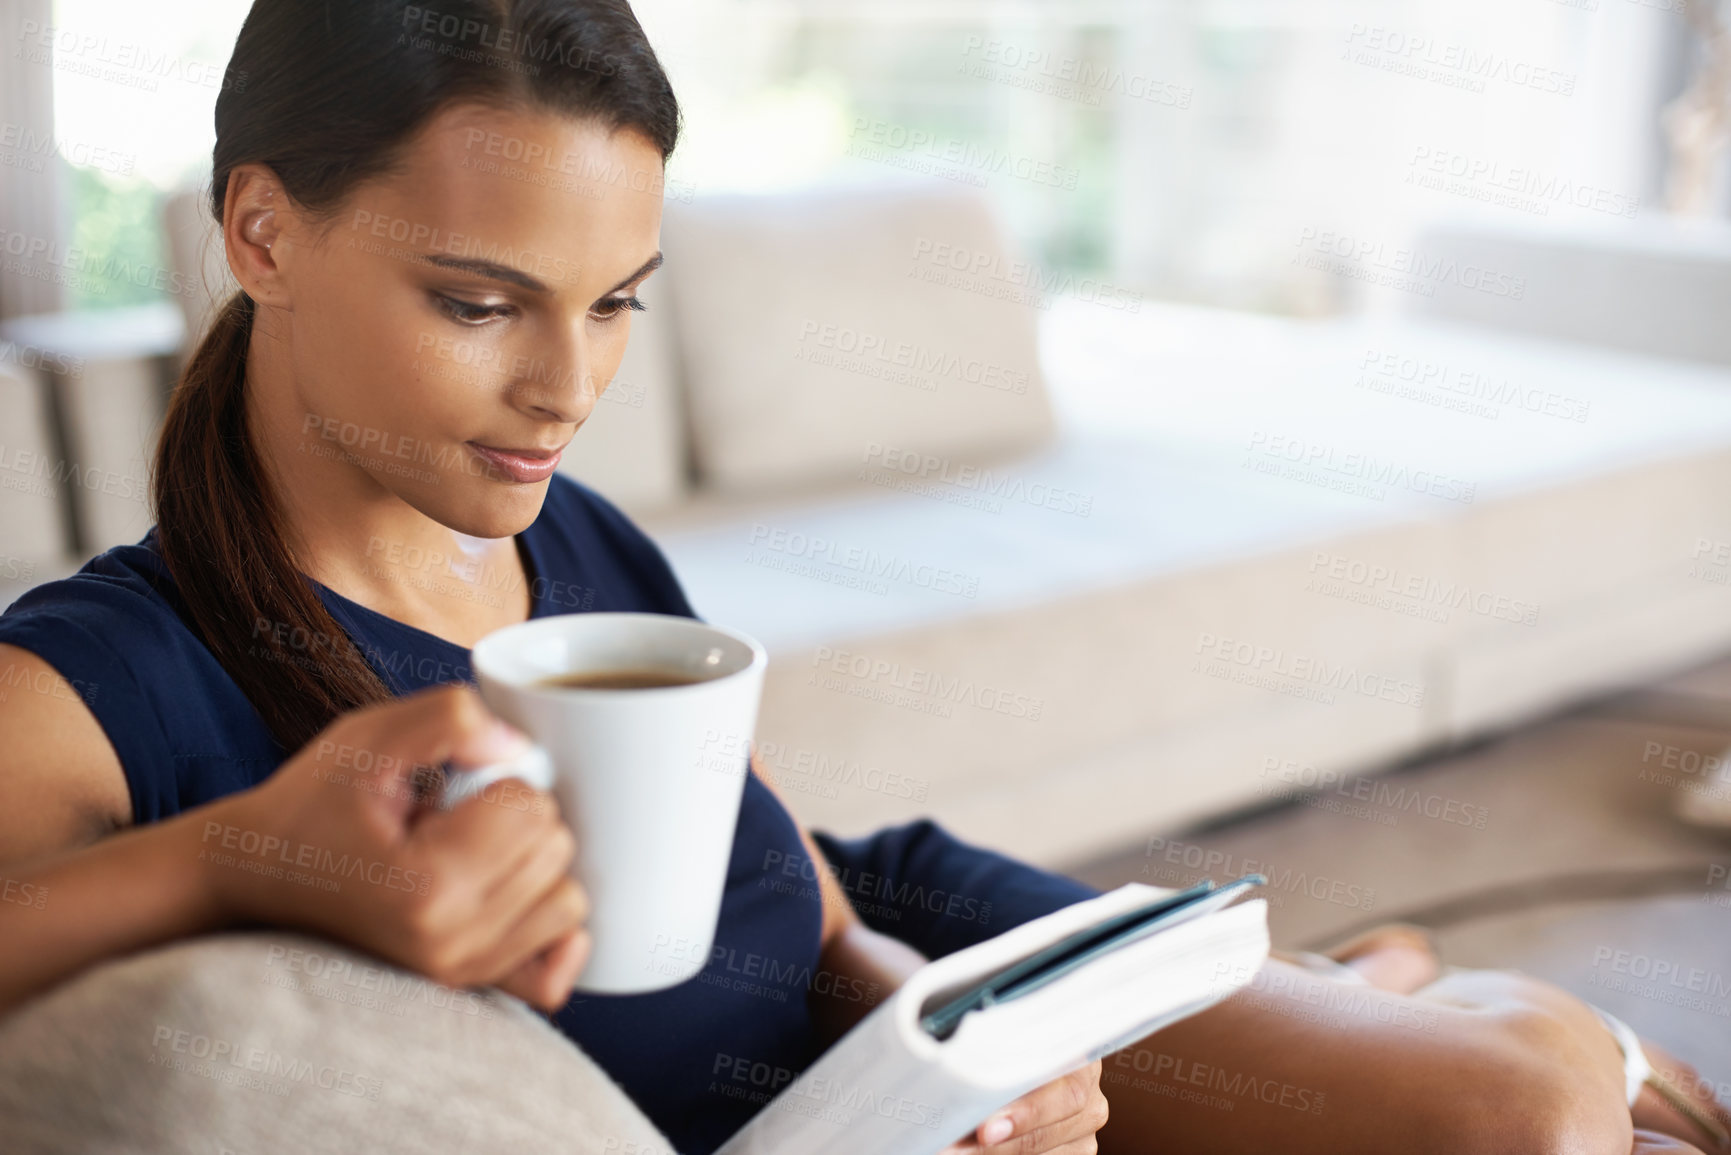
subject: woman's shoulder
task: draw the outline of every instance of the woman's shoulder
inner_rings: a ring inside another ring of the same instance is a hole
[[[135,638],[149,638],[159,644],[193,637],[180,617],[174,583],[160,554],[153,548],[153,533],[138,544],[113,548],[93,558],[72,576],[38,585],[22,594],[0,617],[0,642],[12,643],[13,636],[40,631],[89,634],[107,646],[121,645]]]
[[[0,643],[26,650],[52,667],[93,713],[118,754],[133,794],[136,820],[147,821],[180,808],[179,769],[185,759],[211,757],[225,763],[280,758],[250,703],[182,616],[179,596],[163,559],[148,536],[143,542],[101,553],[72,576],[31,588],[0,615]]]
[[[583,609],[631,610],[695,616],[682,588],[660,548],[631,518],[595,490],[560,473],[552,477],[540,516],[527,533],[546,571],[538,576],[544,580],[562,575],[583,584]]]

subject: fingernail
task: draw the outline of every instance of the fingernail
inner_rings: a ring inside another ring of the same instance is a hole
[[[529,737],[520,730],[501,719],[496,718],[491,732],[486,739],[486,744],[494,757],[504,758],[523,753],[531,744]]]
[[[1008,1139],[1013,1131],[1013,1120],[1008,1116],[999,1116],[986,1124],[982,1132],[982,1142],[988,1145],[1000,1143]]]

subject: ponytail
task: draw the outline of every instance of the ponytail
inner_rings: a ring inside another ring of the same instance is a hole
[[[153,483],[158,544],[196,633],[253,704],[285,751],[297,750],[340,713],[390,697],[388,689],[329,612],[301,570],[283,532],[282,517],[248,430],[245,379],[255,305],[244,292],[227,301],[186,367],[171,400],[156,455]]]

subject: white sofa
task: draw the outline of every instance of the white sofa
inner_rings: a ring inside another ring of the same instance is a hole
[[[1289,779],[1373,769],[1713,655],[1731,641],[1731,369],[1597,349],[1423,317],[1307,322],[1160,304],[1090,281],[1054,284],[1007,254],[986,208],[970,191],[901,187],[669,205],[659,273],[616,382],[568,454],[566,468],[637,514],[668,552],[701,614],[760,635],[773,655],[758,737],[764,759],[802,818],[843,835],[929,812],[964,836],[1061,868],[1157,832],[1267,801]]]

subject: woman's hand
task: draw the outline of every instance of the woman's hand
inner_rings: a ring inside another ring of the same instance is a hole
[[[341,717],[260,785],[202,809],[199,857],[224,916],[312,930],[349,942],[452,987],[495,985],[548,1012],[564,1004],[588,955],[586,894],[566,873],[576,845],[550,796],[508,779],[446,812],[416,802],[416,776],[445,762],[480,766],[522,753],[526,739],[493,717],[467,687],[444,687]]]
[[[982,1150],[1000,1151],[1012,1155],[1093,1155],[1098,1150],[1095,1135],[1105,1125],[1108,1115],[1107,1101],[1100,1088],[1102,1064],[1097,1061],[1033,1091],[994,1114],[968,1138],[946,1149],[943,1155]]]

